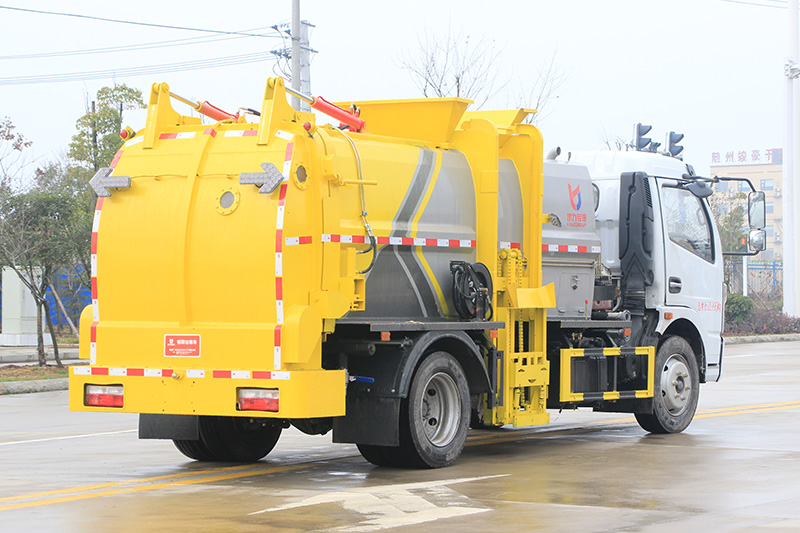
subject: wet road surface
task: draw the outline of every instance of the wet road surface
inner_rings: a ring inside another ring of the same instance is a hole
[[[332,444],[329,436],[308,437],[292,429],[285,431],[273,453],[255,466],[190,462],[168,441],[139,441],[136,437],[137,415],[68,412],[66,391],[0,397],[0,529],[8,531],[140,531],[146,529],[178,531],[365,531],[530,530],[553,531],[800,531],[800,342],[727,346],[722,382],[702,385],[697,418],[683,434],[662,436],[644,434],[630,415],[592,413],[587,410],[551,413],[551,426],[471,432],[465,453],[453,467],[436,470],[398,470],[375,467],[363,460],[353,445]]]

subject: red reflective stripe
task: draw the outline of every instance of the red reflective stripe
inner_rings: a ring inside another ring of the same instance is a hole
[[[476,247],[476,242],[475,240],[471,240],[470,243],[471,247]]]
[[[142,368],[128,368],[126,372],[128,376],[144,376],[144,369]]]
[[[578,252],[581,253],[586,253],[588,252],[588,248],[585,246],[578,246]]]
[[[177,133],[162,133],[159,135],[159,139],[173,139],[177,138]]]
[[[91,280],[91,287],[92,299],[97,301],[98,297],[98,286],[97,277],[92,277]]]
[[[287,145],[285,153],[285,160],[283,161],[290,161],[292,157],[294,142],[291,142],[287,144]]]
[[[282,183],[279,195],[279,205],[285,205],[285,199],[287,194],[288,188],[286,183]]]
[[[450,239],[449,242],[449,246],[452,247],[460,247],[460,241],[455,239]]]
[[[121,149],[116,152],[116,153],[112,160],[111,164],[110,165],[111,168],[115,168],[122,154],[122,150]]]
[[[256,136],[257,134],[257,130],[244,130],[242,135],[246,137],[249,136]]]
[[[95,211],[100,211],[102,208],[104,201],[104,197],[98,197],[96,204]]]
[[[282,252],[283,242],[283,230],[277,228],[276,233],[276,243],[275,245],[276,249],[275,248],[276,253],[278,253]]]
[[[216,137],[217,133],[217,132],[215,129],[211,128],[207,128],[204,132],[204,134],[208,134],[212,136],[212,137]]]
[[[282,285],[282,277],[277,277],[275,278],[276,284],[276,300],[282,300],[283,298],[283,293],[282,295],[283,290]]]
[[[173,373],[173,369],[163,369],[161,370],[162,374],[162,377],[171,377]]]
[[[428,246],[437,246],[438,242],[437,239],[425,239],[425,245]]]
[[[90,328],[90,342],[96,342],[97,333],[96,330],[98,323],[97,321],[93,322]]]
[[[413,245],[414,243],[414,239],[412,238],[403,237],[402,240],[402,244],[405,245]]]
[[[252,378],[255,379],[271,379],[271,372],[267,371],[253,371],[252,374]]]
[[[378,237],[376,238],[377,244],[382,244],[386,245],[390,244],[390,238],[388,237]]]
[[[281,331],[282,325],[277,325],[274,331],[274,346],[279,347],[277,346],[281,346]]]
[[[355,243],[361,244],[365,243],[366,236],[353,236],[352,238],[352,242]]]
[[[231,371],[214,370],[212,376],[213,374],[213,378],[231,378]]]
[[[109,373],[109,368],[94,367],[92,368],[91,369],[91,375],[108,375]]]
[[[515,243],[511,242],[510,245],[511,249],[521,249],[521,244],[519,243]]]
[[[312,237],[310,236],[302,236],[304,237],[299,237],[299,244],[310,244],[312,241]]]
[[[90,253],[92,254],[97,254],[98,234],[94,231],[91,236],[91,246]]]
[[[340,235],[331,235],[331,242],[336,242],[336,243],[340,242]]]

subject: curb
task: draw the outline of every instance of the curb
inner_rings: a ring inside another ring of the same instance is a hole
[[[54,379],[9,382],[0,382],[0,395],[55,391],[68,390],[68,378],[58,378]]]
[[[800,341],[800,334],[775,334],[771,335],[736,336],[724,337],[725,345],[775,342],[787,342]]]

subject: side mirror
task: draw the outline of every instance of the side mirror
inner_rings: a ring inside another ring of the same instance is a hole
[[[685,187],[694,195],[699,198],[707,198],[713,194],[713,189],[707,185],[704,181],[694,181]]]
[[[765,194],[762,190],[755,192],[750,192],[748,196],[748,215],[749,225],[751,229],[763,230],[766,227]],[[751,238],[753,234],[751,231]]]
[[[766,250],[766,234],[765,230],[761,229],[754,229],[750,231],[749,238],[749,248],[756,252],[760,252]],[[763,193],[761,193],[763,197]]]

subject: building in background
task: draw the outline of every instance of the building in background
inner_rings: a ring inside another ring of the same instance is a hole
[[[757,261],[783,261],[782,202],[782,148],[771,148],[715,152],[711,153],[711,163],[710,172],[711,176],[745,177],[750,179],[756,189],[766,193],[766,217],[767,249],[753,259]],[[740,182],[729,183],[721,182],[715,186],[718,193],[728,193],[724,201],[718,204],[718,215],[726,215],[728,210],[739,204],[746,206],[746,198],[735,198],[738,192],[750,192],[745,183]]]

